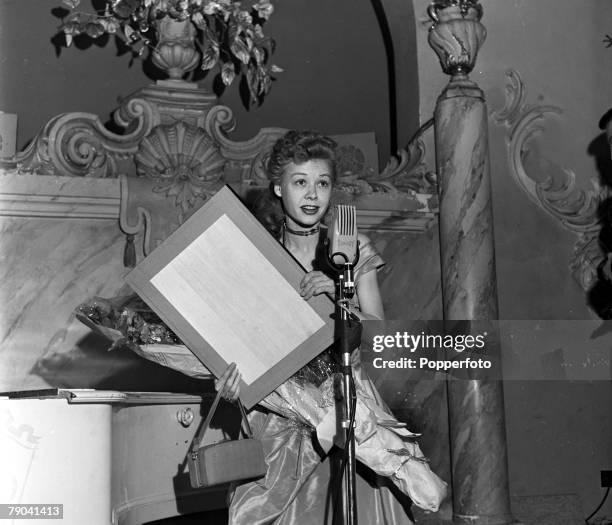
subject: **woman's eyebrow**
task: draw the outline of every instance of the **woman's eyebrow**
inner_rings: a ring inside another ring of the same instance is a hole
[[[301,176],[307,176],[309,175],[303,172],[293,172],[289,174],[290,177]],[[320,177],[332,178],[332,175],[327,173],[322,173],[324,174],[318,174],[315,176]]]

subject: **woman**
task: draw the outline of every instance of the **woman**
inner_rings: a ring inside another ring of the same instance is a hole
[[[338,492],[333,489],[340,484],[332,478],[334,461],[319,448],[330,449],[335,429],[335,409],[334,382],[338,368],[330,351],[326,351],[302,369],[262,401],[248,416],[256,436],[262,440],[268,471],[265,478],[237,486],[231,498],[228,521],[233,525],[254,525],[272,523],[277,525],[330,523]],[[290,131],[274,144],[268,166],[268,174],[274,196],[282,203],[284,217],[279,240],[307,272],[300,284],[300,293],[305,300],[324,293],[335,298],[335,281],[324,271],[326,257],[321,255],[324,236],[321,224],[329,206],[335,175],[335,141],[313,132]],[[357,350],[353,356],[353,368],[358,397],[356,422],[357,458],[379,473],[389,477],[405,493],[409,493],[418,505],[435,511],[445,493],[445,484],[430,471],[416,444],[406,445],[405,438],[412,436],[387,410],[372,384],[361,369]],[[411,523],[405,498],[390,481],[364,468],[366,478],[357,475],[358,517],[361,523],[394,524]],[[367,238],[359,235],[360,257],[355,269],[356,294],[352,306],[360,311],[360,318],[383,319],[384,313],[375,271],[384,264]],[[223,389],[225,399],[236,400],[239,394],[240,372],[233,363],[216,382],[216,390]]]

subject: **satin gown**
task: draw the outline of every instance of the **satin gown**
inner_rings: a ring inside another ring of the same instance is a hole
[[[342,522],[333,519],[334,512],[338,517],[344,483],[334,492],[339,484],[336,477],[341,449],[334,447],[327,456],[320,451],[308,411],[321,409],[302,395],[304,381],[308,381],[308,374],[298,373],[262,401],[248,416],[254,435],[262,441],[268,470],[264,478],[239,485],[234,490],[229,509],[229,525],[330,525]],[[363,524],[400,525],[413,523],[410,516],[410,499],[399,491],[389,479],[379,476],[358,462],[357,467],[357,485],[358,521]],[[361,276],[382,266],[384,262],[371,243],[360,246],[360,258],[355,270],[355,281],[358,288]],[[353,370],[359,393],[371,397],[383,408],[384,403],[359,363],[357,350],[354,354]]]
[[[335,479],[341,450],[332,446],[335,440],[338,405],[338,366],[329,349],[300,370],[260,402],[248,417],[256,436],[262,441],[268,470],[264,478],[238,485],[232,493],[229,511],[229,523],[233,525],[333,525],[332,515],[337,513],[344,486]],[[359,524],[402,525],[412,523],[409,511],[410,502],[429,512],[437,511],[447,492],[447,484],[433,473],[414,439],[415,435],[393,417],[360,364],[358,348],[352,355],[353,375],[357,394],[355,426],[357,469],[357,498]],[[103,326],[103,333],[117,344],[121,343],[146,358],[163,364],[193,377],[209,377],[210,373],[183,345],[151,343],[141,346],[133,341],[134,334],[122,333],[129,326],[122,322],[110,332]],[[371,244],[364,238],[360,247],[361,255],[354,272],[357,286],[364,275],[381,267],[384,263]],[[140,339],[145,340],[153,334],[169,333],[169,329],[162,322],[139,323]],[[100,322],[101,311],[95,299],[78,310],[95,324]],[[123,308],[126,303],[123,297],[120,310],[112,301],[102,299],[105,315],[115,309],[114,319],[122,319],[128,310],[133,317],[135,311]],[[174,350],[181,345],[184,353],[175,354]],[[353,306],[359,307],[355,298]]]

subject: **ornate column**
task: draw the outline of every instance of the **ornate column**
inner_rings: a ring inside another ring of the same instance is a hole
[[[429,35],[429,43],[438,55],[444,72],[452,77],[438,99],[434,116],[437,173],[439,178],[440,214],[440,239],[444,317],[448,320],[478,320],[497,319],[498,315],[488,148],[487,110],[482,90],[468,78],[468,73],[473,69],[478,51],[487,33],[480,21],[483,7],[476,0],[435,0],[427,10],[433,22]],[[503,394],[501,381],[448,379],[448,388],[453,496],[453,523],[498,525],[512,523],[509,500]],[[495,351],[489,343],[487,353]]]

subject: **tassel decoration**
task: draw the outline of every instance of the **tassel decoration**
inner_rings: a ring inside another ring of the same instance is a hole
[[[134,235],[126,235],[126,244],[124,250],[124,256],[123,261],[124,267],[131,268],[136,267],[136,253],[134,239]]]

